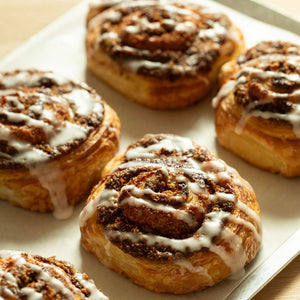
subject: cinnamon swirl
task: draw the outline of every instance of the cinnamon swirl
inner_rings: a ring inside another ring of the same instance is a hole
[[[0,199],[8,200],[11,204],[35,211],[54,211],[54,215],[58,218],[65,218],[70,216],[74,204],[86,198],[92,187],[99,179],[101,170],[106,162],[110,160],[118,149],[120,126],[119,120],[116,114],[101,98],[97,93],[85,84],[76,83],[54,73],[35,70],[17,70],[12,72],[0,73]]]
[[[160,135],[148,135],[129,146],[126,152],[114,158],[105,168],[106,175],[94,189],[80,215],[81,237],[82,245],[99,259],[103,264],[119,273],[123,274],[133,282],[154,291],[181,294],[202,289],[215,284],[241,269],[255,257],[261,242],[260,211],[254,192],[248,182],[241,178],[237,172],[219,159],[206,148],[198,145],[186,138],[161,133]]]
[[[0,298],[9,300],[20,299],[26,299],[30,300],[39,299],[74,299],[78,300],[83,299],[87,299],[108,300],[108,298],[96,287],[94,283],[87,275],[76,270],[69,262],[59,260],[54,257],[46,258],[36,255],[30,255],[23,252],[8,250],[0,250]]]
[[[87,66],[95,75],[132,100],[152,108],[163,109],[174,109],[186,107],[207,95],[214,86],[218,72],[222,64],[239,54],[244,46],[242,34],[226,15],[201,6],[196,1],[190,0],[184,2],[175,0],[150,0],[146,1],[134,0],[124,0],[112,1],[100,1],[98,6],[92,6],[88,15],[88,30],[86,38]]]
[[[285,42],[277,41],[266,41],[258,44],[241,55],[237,60],[224,65],[223,76],[224,84],[213,102],[215,109],[215,122],[218,139],[223,146],[257,167],[289,177],[300,175],[300,46]]]

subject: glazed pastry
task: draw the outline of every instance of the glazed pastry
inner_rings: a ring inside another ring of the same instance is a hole
[[[82,245],[93,254],[106,266],[124,275],[135,283],[153,291],[181,294],[202,289],[215,284],[241,269],[255,257],[261,242],[260,210],[253,189],[237,172],[215,156],[206,148],[198,145],[186,138],[172,135],[162,134],[158,135],[148,135],[129,146],[126,152],[116,157],[105,167],[103,180],[94,188],[80,216],[81,238]]]
[[[111,1],[98,1],[99,5],[93,5],[88,15],[88,30],[86,38],[87,66],[95,75],[132,100],[152,108],[163,109],[176,109],[186,107],[205,97],[214,86],[218,72],[222,64],[239,54],[244,47],[243,37],[239,29],[235,27],[227,16],[218,12],[214,12],[209,8],[200,6],[196,1],[155,0],[141,1],[137,0]]]
[[[57,299],[74,299],[79,300],[83,299],[98,300],[108,300],[108,298],[97,288],[92,280],[85,274],[78,271],[68,262],[59,260],[54,257],[46,258],[36,255],[30,255],[23,252],[8,250],[0,250],[0,299],[10,300],[23,299],[31,300],[42,299],[50,300]]]
[[[215,109],[215,121],[217,136],[220,144],[252,164],[263,169],[289,177],[300,175],[300,46],[285,42],[275,41],[271,42],[261,42],[241,55],[237,60],[224,65],[223,72],[221,76],[224,84],[213,102]]]
[[[120,123],[116,114],[101,98],[97,93],[85,84],[76,83],[54,73],[35,70],[18,70],[12,72],[0,73],[0,199],[8,200],[11,204],[35,211],[45,212],[52,210],[57,218],[65,218],[71,215],[74,204],[86,198],[94,184],[99,181],[101,169],[111,159],[118,149],[120,130]]]

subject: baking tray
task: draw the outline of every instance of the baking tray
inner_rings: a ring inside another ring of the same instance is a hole
[[[50,214],[36,213],[10,206],[6,201],[0,201],[0,248],[21,250],[45,256],[55,255],[60,259],[71,261],[79,270],[87,273],[111,300],[122,299],[171,299],[249,299],[291,260],[299,253],[300,219],[300,178],[288,179],[263,171],[251,166],[218,145],[215,135],[213,112],[210,97],[189,108],[179,111],[156,111],[143,107],[128,100],[97,79],[87,71],[84,48],[85,20],[88,4],[84,1],[32,38],[0,62],[0,70],[4,71],[19,68],[29,68],[34,67],[46,70],[53,70],[77,81],[84,81],[97,90],[119,115],[122,125],[122,134],[120,151],[124,151],[128,144],[138,139],[147,133],[172,133],[186,136],[207,147],[230,165],[236,168],[243,177],[250,182],[254,189],[261,207],[263,228],[263,245],[255,260],[241,272],[206,290],[181,296],[156,294],[133,284],[128,280],[106,268],[80,246],[80,236],[78,216],[85,203],[77,205],[71,218],[63,221],[58,221]],[[247,46],[250,47],[259,41],[264,39],[285,40],[300,44],[300,37],[279,27],[282,25],[292,31],[300,26],[296,20],[252,0],[234,1],[234,10],[217,2],[203,0],[200,2],[217,8],[227,14],[244,33]],[[253,19],[263,15],[268,15],[272,25]],[[251,11],[252,17],[236,10]],[[230,5],[233,1],[217,0]]]

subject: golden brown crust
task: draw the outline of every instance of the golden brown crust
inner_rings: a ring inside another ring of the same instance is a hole
[[[36,295],[34,299],[38,297],[46,300],[61,299],[75,299],[77,300],[90,299],[109,300],[101,291],[97,289],[93,282],[87,275],[76,270],[74,266],[68,262],[59,260],[54,257],[47,258],[36,255],[30,255],[24,252],[5,250],[0,250],[0,283],[1,281],[0,298],[10,300],[25,299],[33,299],[32,295]]]
[[[42,72],[35,70],[27,70],[10,73],[3,73],[0,78],[1,105],[1,148],[0,191],[1,199],[7,200],[15,205],[35,211],[54,211],[62,217],[71,213],[73,205],[86,197],[94,184],[99,180],[101,171],[104,166],[118,150],[120,131],[120,122],[115,112],[91,89],[84,84],[77,84],[50,72]]]
[[[158,1],[143,2],[131,0],[132,1],[119,1],[119,4],[106,9],[100,6],[100,13],[89,21],[86,39],[86,47],[88,68],[100,78],[131,99],[149,107],[162,109],[186,107],[207,95],[215,83],[218,71],[222,64],[239,54],[244,46],[242,34],[225,15],[217,13],[205,13],[202,7],[193,2],[179,4],[172,0],[164,2]],[[91,11],[93,15],[96,8],[92,7]],[[173,13],[168,12],[171,8]]]
[[[219,141],[222,145],[253,164],[264,169],[286,176],[300,176],[299,152],[300,146],[300,120],[299,115],[300,91],[300,47],[291,43],[279,42],[261,42],[241,55],[238,59],[225,65],[221,76],[224,84],[218,96],[214,100],[216,129]]]
[[[81,240],[84,247],[98,257],[103,264],[124,275],[135,283],[157,292],[180,294],[202,289],[219,282],[251,261],[255,256],[260,244],[260,232],[259,208],[252,187],[233,170],[206,149],[195,144],[187,139],[169,135],[148,135],[130,146],[125,153],[114,158],[104,169],[104,178],[94,189],[80,217]]]

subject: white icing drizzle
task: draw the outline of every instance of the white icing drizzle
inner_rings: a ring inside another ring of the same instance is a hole
[[[116,12],[113,11],[108,13],[107,12],[105,20],[107,20],[113,22],[113,23],[116,22],[120,21],[122,16],[121,12],[116,11]]]
[[[190,262],[187,260],[178,260],[174,262],[174,265],[182,267],[180,269],[181,274],[184,276],[186,270],[187,271],[192,273],[196,273],[200,276],[206,277],[207,278],[208,286],[211,286],[215,284],[214,280],[212,278],[205,267],[201,266],[195,266]]]
[[[60,220],[69,218],[73,212],[73,206],[69,206],[65,188],[65,181],[63,172],[60,170],[59,166],[51,165],[47,166],[46,174],[43,166],[36,166],[30,168],[30,173],[38,178],[42,186],[49,192],[49,196],[54,207],[53,214],[55,218]]]
[[[223,98],[229,94],[235,87],[236,86],[236,82],[233,80],[229,80],[229,81],[225,83],[219,91],[217,95],[212,99],[212,106],[215,110],[217,108]]]
[[[117,33],[113,32],[107,32],[103,34],[99,37],[98,42],[105,41],[107,43],[112,43],[113,41],[118,39],[118,37]]]
[[[126,157],[129,161],[134,159],[135,158],[152,158],[156,156],[155,153],[161,149],[165,149],[169,151],[186,152],[190,150],[194,149],[194,147],[192,141],[186,138],[175,136],[171,136],[162,134],[163,139],[155,144],[151,145],[146,148],[142,147],[138,147],[130,149],[126,152]],[[147,135],[150,136],[152,135]]]
[[[90,0],[89,2],[89,6],[92,7],[98,7],[99,5],[108,6],[110,7],[111,6],[118,4],[122,1],[124,0]]]
[[[8,146],[11,146],[15,148],[19,153],[13,156],[16,162],[21,162],[25,164],[27,164],[27,162],[34,163],[32,164],[39,163],[45,161],[49,159],[49,155],[41,150],[40,149],[32,148],[30,144],[20,140],[21,139],[14,138],[12,141],[10,138],[10,130],[2,125],[1,123],[0,126],[0,133],[1,139],[7,139],[7,142]],[[6,153],[2,153],[0,154],[4,157],[11,158],[11,155],[10,155]]]
[[[234,80],[230,80],[225,83],[221,88],[218,93],[212,100],[212,107],[216,109],[220,103],[223,99],[225,97],[231,92],[232,92],[237,85],[241,83],[245,83],[246,82],[246,78],[245,76],[241,76]]]
[[[213,202],[218,202],[218,200],[222,199],[222,200],[234,202],[235,198],[236,197],[232,194],[223,193],[219,192],[217,192],[214,194],[209,195],[209,199]]]
[[[87,221],[95,212],[97,208],[99,202],[95,199],[92,199],[92,200],[88,202],[80,213],[79,218],[79,225],[80,227],[84,227],[84,226]]]
[[[128,197],[124,199],[123,199],[120,205],[120,207],[127,204],[128,205],[137,207],[142,206],[158,211],[162,212],[169,213],[176,216],[177,219],[185,221],[188,225],[195,225],[196,223],[189,213],[182,210],[179,210],[167,205],[154,203],[143,199],[141,198],[132,197]]]
[[[71,281],[62,269],[54,265],[45,263],[41,261],[29,262],[22,254],[22,252],[10,250],[0,250],[0,259],[8,258],[13,261],[13,266],[20,267],[24,266],[29,268],[36,273],[36,279],[45,282],[57,293],[62,294],[64,299],[74,299],[73,291],[85,299],[89,299],[93,300],[100,299],[107,300],[108,298],[101,292],[97,289],[92,280],[88,280],[84,279],[82,274],[77,272],[74,275],[75,279],[86,289],[91,293],[87,298]],[[13,273],[0,269],[0,276],[8,283],[10,288],[6,287],[3,292],[14,297],[13,291],[16,289],[29,300],[35,300],[44,299],[42,292],[39,292],[31,287],[27,287],[19,288],[18,283],[18,278]],[[35,260],[34,257],[29,256],[29,259]],[[64,279],[59,279],[60,276]]]
[[[14,88],[21,87],[29,87],[39,86],[42,80],[50,80],[58,85],[62,85],[70,83],[71,81],[59,75],[49,72],[33,72],[25,70],[14,73],[0,74],[0,82],[5,89],[0,89],[0,96],[5,97],[6,103],[0,109],[0,114],[5,115],[8,121],[16,124],[16,126],[28,128],[34,127],[40,129],[45,134],[48,145],[56,152],[57,147],[65,145],[76,140],[85,140],[88,136],[91,127],[73,123],[71,119],[76,115],[80,117],[85,117],[96,116],[102,119],[104,112],[100,97],[92,93],[85,84],[76,84],[72,85],[72,91],[67,90],[58,96],[52,95],[44,88],[45,92],[41,90],[26,93]],[[14,148],[17,152],[13,154],[4,153],[0,152],[1,156],[23,165],[29,169],[32,175],[36,177],[40,181],[41,185],[49,191],[50,198],[55,209],[54,216],[60,219],[65,218],[70,216],[73,209],[68,205],[68,200],[65,191],[65,185],[62,172],[59,167],[54,163],[47,167],[47,174],[42,174],[43,164],[49,162],[50,156],[47,152],[40,149],[38,144],[31,143],[23,140],[19,137],[14,136],[14,131],[8,126],[0,123],[0,139],[6,141],[7,145]],[[51,109],[51,105],[60,105],[65,109],[70,118],[63,121],[55,109]],[[34,103],[24,113],[11,111],[12,108],[18,108],[24,111],[25,107],[21,100],[33,99]],[[59,185],[57,178],[61,178]],[[21,122],[22,125],[17,125]]]
[[[189,21],[185,21],[185,22],[180,23],[176,25],[174,29],[175,31],[188,32],[195,32],[197,28],[195,24],[194,23]]]
[[[135,72],[142,67],[149,69],[156,69],[156,68],[160,69],[165,70],[168,68],[168,64],[167,63],[155,62],[157,61],[142,60],[128,59],[124,64],[124,66]]]
[[[160,196],[164,195],[164,193],[156,192],[149,188],[144,188],[142,189],[138,188],[134,185],[126,185],[122,187],[121,192],[125,190],[130,191],[131,194],[137,197],[142,197],[146,195],[147,194],[156,195]],[[184,200],[182,196],[173,196],[172,198],[178,202],[184,202]],[[111,194],[113,190],[105,190],[108,191],[112,191],[110,192]],[[109,197],[111,197],[110,195]]]
[[[136,169],[143,167],[160,170],[166,175],[175,174],[175,181],[187,183],[191,193],[197,195],[201,194],[209,197],[209,199],[213,204],[220,201],[233,202],[240,209],[249,216],[253,223],[234,216],[229,212],[220,210],[207,213],[203,222],[196,235],[183,239],[177,239],[149,234],[107,230],[105,233],[108,240],[121,239],[119,240],[130,239],[133,243],[137,242],[146,241],[148,246],[162,245],[182,252],[189,251],[199,251],[203,246],[220,256],[228,266],[234,272],[243,267],[246,260],[246,254],[242,244],[242,239],[230,230],[223,226],[224,220],[230,219],[233,223],[246,225],[248,229],[254,232],[254,237],[260,242],[260,219],[253,210],[239,201],[234,194],[230,194],[219,192],[211,195],[198,181],[192,182],[189,178],[195,176],[203,176],[217,182],[223,180],[235,183],[234,178],[237,177],[237,172],[228,167],[222,160],[215,159],[201,163],[191,157],[187,157],[183,166],[176,165],[175,161],[164,162],[160,162],[156,153],[163,149],[183,154],[181,157],[188,155],[189,151],[194,150],[195,146],[190,139],[165,134],[159,135],[162,139],[146,147],[139,146],[129,148],[125,154],[127,161],[116,168],[112,171],[127,169]],[[189,213],[189,201],[183,202],[184,206],[184,210],[175,210],[170,206],[152,202],[151,200],[144,199],[147,194],[160,196],[161,192],[155,192],[149,188],[141,189],[132,184],[128,184],[123,186],[119,192],[113,189],[106,189],[96,192],[88,204],[83,210],[79,218],[81,227],[84,227],[86,222],[95,212],[98,206],[112,207],[121,207],[126,204],[137,207],[141,206],[168,213],[185,222],[190,225],[194,224],[193,215]],[[226,249],[221,246],[215,245],[211,240],[217,236],[225,239],[235,251],[234,255],[227,253]],[[124,190],[125,190],[131,195],[121,200],[117,199]],[[238,184],[243,185],[242,181],[237,180]],[[258,224],[258,229],[252,224]]]
[[[108,296],[107,298],[102,292],[97,289],[93,281],[91,280],[87,280],[83,278],[83,274],[79,273],[78,272],[75,276],[76,280],[78,280],[83,287],[87,289],[90,293],[90,295],[85,299],[96,300],[108,300]]]
[[[219,22],[211,22],[207,21],[210,23],[211,27],[212,28],[205,29],[201,29],[198,34],[200,38],[207,38],[216,41],[218,41],[219,36],[226,35],[228,35],[228,29],[220,24]]]
[[[294,55],[266,54],[252,60],[237,73],[234,80],[230,80],[222,87],[217,96],[213,99],[212,104],[215,109],[224,98],[234,91],[234,90],[238,85],[243,83],[247,84],[246,76],[250,77],[249,81],[256,79],[263,81],[273,79],[281,79],[295,83],[299,87],[295,87],[294,90],[289,93],[283,93],[272,91],[262,87],[263,89],[263,98],[250,103],[243,108],[242,115],[235,129],[236,134],[241,134],[248,121],[252,117],[259,117],[265,119],[280,119],[289,122],[293,127],[294,133],[298,139],[300,136],[300,103],[298,99],[300,99],[300,74],[298,73],[289,74],[279,71],[264,71],[263,69],[269,62],[280,61],[285,61],[289,64],[300,69],[300,56]],[[276,99],[287,99],[291,105],[291,110],[286,113],[282,113],[267,111],[262,111],[254,108],[257,105],[270,103]]]
[[[68,82],[68,80],[64,77],[57,74],[55,74],[51,72],[46,72],[41,75],[42,74],[30,74],[30,72],[26,71],[22,71],[12,75],[5,75],[0,74],[0,82],[7,88],[12,88],[18,86],[26,86],[28,87],[33,86],[38,83],[41,78],[44,78],[52,80],[57,83],[57,84],[62,85]]]
[[[127,31],[133,33],[140,33],[144,31],[151,30],[159,29],[161,25],[159,22],[149,22],[147,18],[145,17],[143,17],[137,20],[139,21],[138,23],[134,25],[130,25],[125,27],[125,31]],[[105,19],[107,20],[107,16]]]
[[[88,129],[76,124],[69,122],[66,121],[62,130],[60,131],[51,139],[49,143],[51,147],[57,147],[66,144],[68,141],[73,140],[80,139],[84,139],[87,137],[87,133]]]
[[[245,204],[242,202],[240,201],[236,204],[238,208],[246,214],[253,220],[254,220],[257,225],[259,226],[261,225],[260,218],[254,211]],[[258,231],[261,232],[261,228],[260,227]]]
[[[28,300],[40,300],[44,299],[43,294],[35,291],[34,289],[29,287],[24,287],[26,288],[22,288],[21,291],[22,294],[27,297]]]
[[[75,110],[77,114],[83,116],[87,116],[93,113],[99,113],[99,112],[103,113],[103,107],[100,103],[95,101],[96,100],[100,100],[100,96],[96,96],[92,98],[90,94],[87,90],[81,89],[75,89],[70,93],[65,94],[65,98],[67,99],[69,103],[71,103],[75,105]]]

